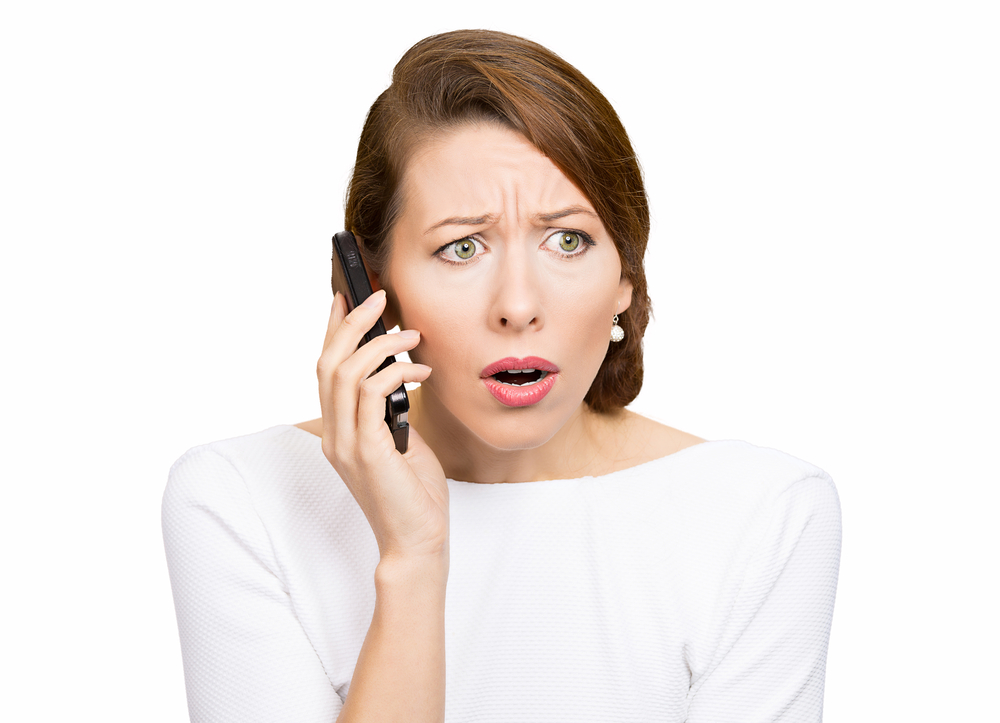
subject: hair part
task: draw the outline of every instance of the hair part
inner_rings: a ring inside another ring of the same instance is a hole
[[[357,236],[366,264],[376,273],[383,276],[391,249],[389,238],[402,210],[402,179],[408,163],[420,144],[465,124],[481,122],[495,123],[520,133],[555,164],[588,198],[615,244],[621,261],[622,276],[632,284],[632,302],[618,320],[625,333],[624,341],[612,344],[584,400],[595,412],[609,412],[624,407],[637,396],[643,381],[642,339],[651,313],[643,262],[649,234],[649,213],[642,173],[628,136],[612,106],[594,85],[574,67],[538,43],[496,31],[460,30],[425,38],[409,49],[395,66],[390,87],[378,97],[367,115],[347,196],[345,227]]]

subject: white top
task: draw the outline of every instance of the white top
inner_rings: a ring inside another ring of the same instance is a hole
[[[450,567],[446,603],[446,721],[487,723],[654,721],[820,721],[825,661],[839,565],[841,512],[833,482],[823,470],[784,454],[737,441],[702,443],[664,458],[601,477],[495,485],[450,481]],[[375,538],[362,512],[324,456],[319,438],[293,426],[279,426],[255,434],[193,448],[173,465],[163,502],[163,531],[178,620],[191,721],[333,723],[341,707],[374,609]]]

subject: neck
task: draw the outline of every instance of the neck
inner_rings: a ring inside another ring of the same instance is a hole
[[[498,449],[487,444],[466,427],[445,408],[434,394],[422,387],[409,392],[410,403],[409,420],[440,461],[447,477],[457,480],[481,483],[523,482],[551,479],[564,479],[603,474],[613,468],[618,447],[619,432],[627,425],[627,412],[609,415],[593,413],[583,402],[563,427],[541,446],[529,449]]]

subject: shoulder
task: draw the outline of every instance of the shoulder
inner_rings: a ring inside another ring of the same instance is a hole
[[[839,500],[833,480],[824,470],[806,461],[780,451],[737,440],[706,441],[636,415],[641,422],[642,434],[655,442],[648,445],[654,459],[625,467],[620,473],[625,478],[640,481],[644,493],[661,499],[675,511],[683,510],[684,526],[694,525],[717,532],[764,525],[791,505],[808,515],[818,513],[840,520]]]
[[[765,590],[802,539],[817,540],[811,559],[837,561],[840,542],[840,510],[836,490],[829,475],[817,466],[785,453],[736,440],[701,442],[649,462],[632,467],[594,482],[601,514],[615,526],[615,536],[641,538],[648,553],[683,591],[679,605],[698,629],[709,630],[723,620],[743,586]]]
[[[697,449],[702,468],[708,476],[728,480],[738,478],[743,485],[757,485],[776,491],[803,479],[818,479],[832,485],[832,479],[824,470],[808,462],[776,449],[758,446],[742,440],[721,440],[706,442]],[[697,450],[691,449],[692,454]]]
[[[302,434],[290,425],[278,425],[273,427],[253,433],[230,438],[196,446],[189,449],[175,462],[170,471],[171,477],[180,469],[193,465],[201,464],[213,458],[227,459],[233,466],[240,466],[243,461],[250,458],[259,458],[279,454],[290,445],[295,446],[296,439]]]
[[[613,435],[618,452],[611,472],[623,472],[630,476],[663,477],[675,486],[690,486],[693,492],[709,497],[716,504],[723,504],[723,499],[731,498],[743,506],[750,499],[772,499],[787,491],[794,496],[796,488],[814,486],[825,488],[835,499],[836,493],[832,478],[823,470],[810,463],[780,451],[737,440],[709,441],[624,409],[615,421]]]
[[[738,558],[774,544],[787,551],[807,528],[822,533],[829,555],[835,557],[840,547],[841,514],[839,497],[832,478],[821,468],[786,453],[736,440],[707,442],[693,446],[675,455],[660,482],[669,488],[671,497],[681,502],[687,513],[681,524],[706,545],[741,549]]]
[[[363,527],[364,517],[350,493],[322,452],[320,439],[294,426],[281,425],[252,434],[194,447],[181,456],[171,468],[162,503],[162,522],[165,535],[185,535],[195,528],[227,528],[236,536],[247,534],[286,550],[297,544],[295,540],[322,538],[333,529],[355,532]]]
[[[725,505],[727,500],[733,500],[735,504],[745,504],[748,500],[772,501],[782,496],[797,496],[807,489],[814,488],[826,491],[836,499],[836,491],[832,478],[822,469],[810,463],[778,450],[757,446],[741,440],[705,441],[680,451],[675,458],[676,473],[688,483],[696,486],[718,504]]]
[[[824,470],[810,463],[778,450],[759,446],[740,440],[725,440],[711,441],[666,425],[644,416],[626,411],[620,423],[622,441],[621,448],[630,451],[634,466],[656,461],[675,464],[689,475],[693,475],[706,482],[737,485],[746,488],[764,488],[773,492],[802,479],[818,479],[831,486],[833,481]]]
[[[277,427],[250,435],[197,446],[188,450],[171,467],[161,505],[161,522],[167,560],[175,590],[200,588],[219,575],[230,576],[238,569],[244,572],[258,568],[276,573],[278,567],[268,534],[251,491],[251,486],[259,474],[254,471],[254,456],[272,454],[284,428]]]
[[[767,587],[796,549],[836,570],[841,541],[841,508],[836,488],[830,475],[815,465],[778,450],[757,446],[737,439],[701,443],[637,469],[643,476],[644,489],[655,497],[659,514],[670,524],[690,555],[691,576],[714,594],[723,589],[733,592],[747,581]]]
[[[310,490],[328,493],[342,489],[343,485],[330,484],[338,480],[335,472],[323,456],[318,439],[296,427],[281,425],[258,432],[193,447],[183,454],[171,467],[163,499],[164,518],[172,511],[185,507],[228,509],[239,507],[272,507],[283,500],[296,501]]]
[[[208,490],[214,488],[230,486],[236,481],[241,480],[249,464],[263,456],[272,456],[280,450],[281,444],[279,440],[291,428],[278,426],[255,433],[195,446],[186,451],[172,466],[168,475],[167,496],[178,493],[192,486]]]

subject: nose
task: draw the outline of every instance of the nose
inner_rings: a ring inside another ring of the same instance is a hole
[[[531,263],[530,252],[526,253],[522,248],[508,250],[498,267],[491,319],[498,330],[506,332],[518,332],[541,329],[544,323],[541,281],[537,268]]]

